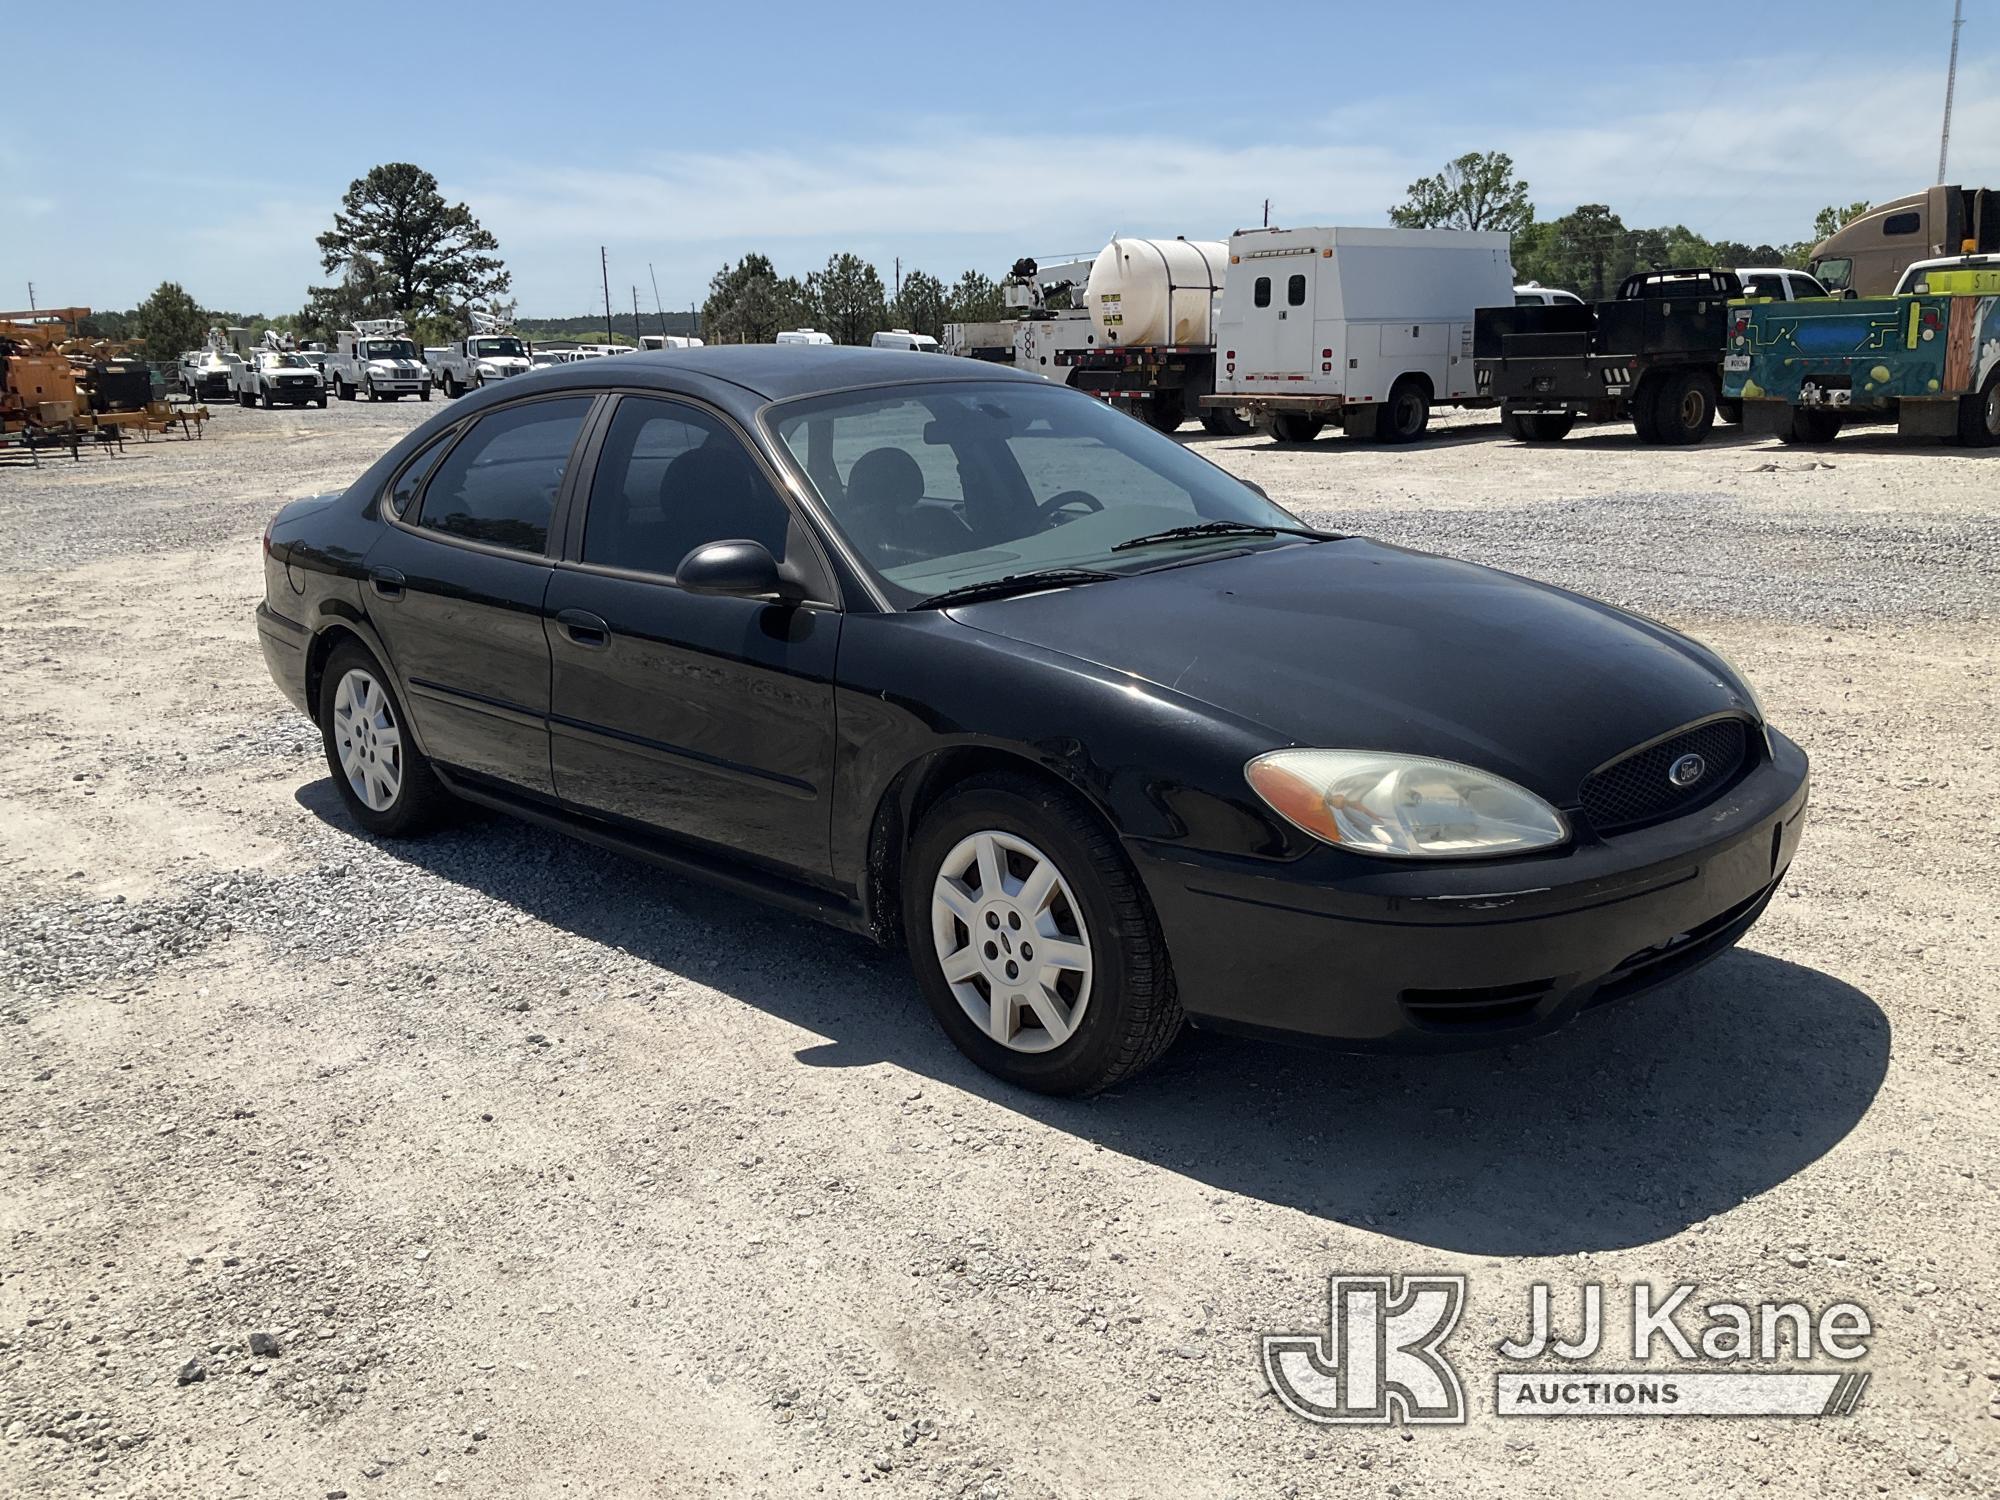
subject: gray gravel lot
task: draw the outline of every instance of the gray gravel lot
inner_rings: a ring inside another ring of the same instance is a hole
[[[929,1020],[899,957],[513,823],[479,816],[419,843],[372,844],[345,823],[310,726],[268,684],[252,631],[261,526],[281,498],[340,485],[436,404],[220,412],[206,437],[0,474],[0,807],[0,1134],[8,1153],[0,1213],[0,1494],[789,1496],[874,1489],[913,1496],[2000,1495],[2000,1033],[1993,1000],[2000,969],[2000,459],[1862,432],[1815,454],[1727,434],[1698,449],[1641,449],[1623,429],[1585,429],[1555,451],[1517,446],[1474,413],[1414,449],[1186,438],[1318,523],[1472,558],[1602,595],[1690,629],[1729,654],[1815,761],[1814,817],[1788,885],[1742,950],[1683,982],[1533,1045],[1441,1059],[1348,1058],[1191,1035],[1154,1072],[1101,1100],[1058,1103],[1009,1091],[965,1064]],[[1859,1300],[1876,1321],[1865,1400],[1848,1419],[1531,1422],[1493,1417],[1494,1340],[1519,1329],[1530,1283],[1550,1281],[1563,1308],[1581,1281],[1701,1283],[1697,1298]],[[1327,1274],[1444,1272],[1471,1277],[1457,1354],[1474,1413],[1463,1429],[1311,1428],[1264,1389],[1255,1335],[1324,1323]]]

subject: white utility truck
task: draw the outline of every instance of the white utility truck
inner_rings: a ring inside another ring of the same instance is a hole
[[[427,363],[447,396],[454,399],[468,391],[490,382],[525,373],[530,369],[530,346],[514,332],[504,318],[475,309],[470,313],[471,334],[436,351],[426,350]]]
[[[405,326],[400,318],[357,321],[356,328],[338,331],[336,357],[328,364],[337,397],[348,401],[364,391],[371,401],[396,399],[410,393],[428,402],[433,379],[416,346],[405,335]]]
[[[313,402],[322,409],[327,405],[326,389],[317,368],[302,354],[284,346],[290,340],[267,333],[264,346],[254,350],[232,370],[232,384],[237,404],[247,407],[259,405],[268,410],[281,403],[301,407]]]
[[[1002,301],[1012,315],[1002,320],[946,323],[941,348],[946,353],[1016,366],[1061,384],[1072,384],[1073,358],[1096,340],[1084,299],[1092,259],[1073,257],[1042,263],[1031,257],[1016,262],[1001,285]]]
[[[776,333],[773,343],[777,345],[796,345],[819,346],[832,345],[834,341],[829,334],[809,328]]]
[[[892,329],[877,332],[871,336],[870,347],[925,353],[936,353],[941,351],[937,340],[928,335],[904,329]]]
[[[1228,241],[1229,270],[1216,331],[1216,394],[1202,398],[1202,407],[1223,407],[1270,428],[1279,441],[1310,442],[1329,420],[1339,420],[1348,436],[1407,443],[1423,436],[1433,406],[1491,404],[1478,396],[1473,349],[1474,310],[1514,304],[1509,235],[1501,232],[1323,227],[1240,231]]]

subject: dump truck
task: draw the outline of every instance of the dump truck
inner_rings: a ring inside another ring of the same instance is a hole
[[[1903,290],[1885,297],[1743,304],[1732,310],[1724,368],[1724,396],[1742,402],[1744,430],[1806,444],[1830,443],[1846,424],[1894,422],[1903,436],[1934,437],[1982,447],[2000,444],[2000,256],[1969,253],[1959,259],[1922,263],[1920,276],[1905,278]]]

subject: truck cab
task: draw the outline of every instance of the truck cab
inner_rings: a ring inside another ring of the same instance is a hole
[[[1809,272],[1786,267],[1738,267],[1735,272],[1743,285],[1743,297],[1750,299],[1796,301],[1808,298],[1823,298],[1832,294]]]
[[[480,388],[487,383],[525,373],[531,368],[529,346],[522,338],[510,333],[474,333],[437,351],[426,351],[434,377],[447,396],[455,399],[468,390]]]

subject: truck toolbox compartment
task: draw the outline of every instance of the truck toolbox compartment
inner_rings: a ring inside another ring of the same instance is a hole
[[[1508,360],[1588,357],[1591,351],[1591,335],[1586,329],[1570,332],[1523,333],[1509,336],[1502,340],[1501,357]]]

